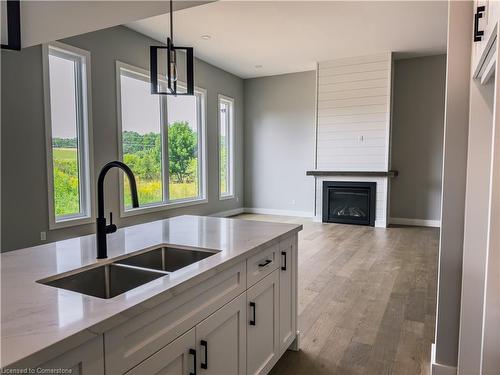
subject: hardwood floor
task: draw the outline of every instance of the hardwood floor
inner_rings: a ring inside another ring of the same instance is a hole
[[[298,323],[301,334],[300,352],[288,351],[274,367],[272,374],[423,374],[429,374],[431,344],[434,338],[439,230],[434,228],[412,227],[395,227],[387,229],[345,225],[315,223],[308,219],[263,215],[242,214],[237,217],[244,219],[301,223],[305,226],[299,237]]]

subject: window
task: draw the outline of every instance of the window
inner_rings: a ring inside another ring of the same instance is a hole
[[[127,215],[146,210],[155,210],[165,208],[165,206],[205,202],[204,133],[204,92],[196,88],[194,96],[175,96],[152,95],[150,90],[149,72],[117,61],[118,99],[120,151],[123,162],[129,166],[136,177],[140,209],[132,209],[128,182],[125,175],[121,181],[122,191],[122,215]],[[183,88],[178,82],[178,87]]]
[[[91,133],[89,104],[90,100],[90,73],[88,67],[90,63],[90,54],[86,51],[59,43],[52,43],[43,46],[44,86],[45,94],[45,113],[49,202],[50,227],[54,228],[91,222],[93,216],[92,207]]]
[[[200,188],[201,173],[200,162],[200,152],[201,138],[200,125],[198,119],[198,104],[201,98],[199,93],[194,96],[167,96],[168,143],[169,201],[195,199],[202,195]]]
[[[219,179],[219,193],[220,199],[226,199],[234,197],[234,99],[220,95],[219,96]]]
[[[120,78],[121,93],[122,145],[122,159],[133,171],[138,183],[138,193],[141,206],[161,203],[164,199],[164,191],[162,181],[162,151],[161,104],[159,96],[150,94],[150,86],[147,80],[140,76],[124,71]],[[124,185],[125,207],[131,208],[131,198],[128,181]]]

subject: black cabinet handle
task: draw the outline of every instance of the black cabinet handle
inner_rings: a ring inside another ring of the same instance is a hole
[[[207,341],[203,340],[201,340],[200,343],[201,346],[204,347],[205,361],[203,362],[201,362],[200,367],[203,369],[207,369],[208,367],[208,345]]]
[[[262,263],[258,264],[259,267],[264,267],[271,263],[273,261],[269,259],[266,260]]]
[[[284,258],[284,264],[281,268],[281,270],[286,271],[287,269],[287,255],[286,251],[282,251],[284,252],[281,252],[281,254]]]
[[[252,309],[252,318],[249,322],[249,324],[255,326],[256,324],[256,303],[254,302],[250,302],[249,304]]]
[[[189,354],[193,356],[193,372],[190,372],[190,375],[196,375],[197,364],[196,357],[196,350],[191,348],[190,350],[189,348]]]
[[[474,16],[474,42],[477,42],[482,40],[482,36],[484,36],[484,31],[480,31],[479,28],[479,19],[483,17],[483,13],[485,10],[485,6],[478,6],[477,9],[476,13]]]

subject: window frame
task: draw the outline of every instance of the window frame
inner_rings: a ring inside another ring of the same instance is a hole
[[[198,140],[199,154],[198,169],[199,187],[200,197],[180,199],[170,201],[168,198],[169,190],[169,180],[168,167],[169,163],[168,156],[168,132],[166,128],[168,124],[168,119],[167,96],[163,95],[158,95],[160,102],[160,116],[162,125],[160,126],[162,145],[162,179],[163,201],[161,202],[144,205],[139,201],[140,208],[132,208],[126,209],[124,202],[124,185],[123,172],[120,171],[119,185],[120,195],[120,217],[125,217],[189,206],[207,203],[207,185],[206,120],[206,99],[207,93],[205,89],[199,87],[195,87],[195,95],[199,96],[197,102]],[[122,70],[127,72],[133,78],[138,78],[150,83],[150,74],[148,70],[131,65],[117,60],[116,63],[117,122],[118,142],[118,150],[119,160],[123,161],[122,128],[121,97],[121,74]],[[160,84],[166,84],[165,78],[159,75],[158,79]],[[178,80],[178,86],[182,87],[186,84]]]
[[[218,94],[218,98],[217,129],[217,158],[218,162],[217,166],[218,172],[218,192],[219,200],[227,200],[235,198],[235,142],[236,138],[235,135],[235,122],[234,118],[235,108],[235,99],[223,94]],[[226,133],[229,134],[230,145],[228,154],[229,158],[228,181],[229,192],[224,194],[221,191],[221,168],[220,151],[221,109],[221,104],[224,102],[228,103],[230,108],[229,122],[226,129]]]
[[[55,41],[42,45],[42,61],[43,77],[46,160],[48,195],[49,225],[50,230],[86,224],[92,223],[95,219],[94,180],[93,157],[93,140],[91,84],[91,52],[59,42]],[[77,129],[79,180],[80,214],[57,216],[55,210],[54,176],[53,161],[52,132],[52,122],[50,88],[49,54],[72,60],[76,63],[76,74],[75,81],[77,104]]]

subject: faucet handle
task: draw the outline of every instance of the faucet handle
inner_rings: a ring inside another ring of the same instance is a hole
[[[113,225],[113,216],[111,211],[110,214],[110,224],[106,226],[106,233],[113,233],[117,231],[117,227],[114,223]]]

